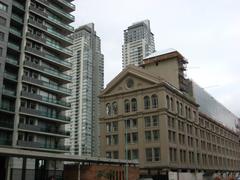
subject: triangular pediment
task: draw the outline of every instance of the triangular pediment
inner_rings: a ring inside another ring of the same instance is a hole
[[[153,86],[158,83],[162,80],[158,77],[148,73],[143,70],[142,68],[134,66],[128,66],[128,67],[121,71],[107,86],[103,91],[101,94],[102,95],[108,95],[112,94],[121,93],[134,90],[141,89]]]

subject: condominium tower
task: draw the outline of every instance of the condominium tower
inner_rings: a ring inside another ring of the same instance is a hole
[[[89,23],[91,24],[84,25],[76,29],[73,35],[74,43],[71,48],[73,51],[73,57],[69,59],[73,64],[73,68],[71,72],[71,76],[73,77],[73,83],[69,86],[72,90],[72,97],[71,95],[70,100],[72,107],[70,114],[71,118],[71,123],[70,127],[71,133],[71,137],[70,141],[71,147],[71,153],[76,155],[97,156],[98,142],[97,140],[98,136],[98,117],[99,101],[97,96],[103,88],[103,67],[104,69],[103,55],[101,52],[101,42],[94,29],[94,23]]]
[[[140,22],[135,23],[130,26],[125,30],[124,31],[124,43],[122,47],[122,68],[124,68],[128,65],[130,64],[139,65],[143,63],[143,58],[149,55],[155,51],[154,36],[150,28],[150,22],[149,20],[145,20]]]
[[[65,98],[71,94],[71,90],[65,86],[71,82],[71,77],[65,73],[71,69],[71,64],[64,59],[72,57],[72,51],[66,47],[73,44],[72,39],[67,36],[75,30],[69,24],[74,21],[74,16],[69,14],[76,9],[70,0],[0,0],[0,147],[24,149],[41,152],[47,152],[64,153],[70,150],[63,145],[64,139],[69,137],[69,133],[64,130],[64,126],[70,122],[70,118],[65,116],[65,111],[70,109],[70,104],[66,102]],[[18,169],[21,164],[18,159],[4,157],[0,157],[0,167],[7,167],[3,164],[10,164],[11,168]],[[26,168],[32,167],[32,169],[41,167],[50,168],[52,165],[46,162],[38,164],[39,160],[30,160],[23,163]],[[19,173],[12,173],[12,178],[19,179]]]

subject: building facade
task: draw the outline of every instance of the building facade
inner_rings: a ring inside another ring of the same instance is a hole
[[[70,142],[71,146],[71,153],[76,155],[80,155],[95,156],[98,154],[98,136],[99,100],[97,96],[103,88],[104,78],[104,59],[103,55],[101,52],[101,43],[100,39],[96,34],[93,23],[78,27],[73,34],[74,43],[71,49],[73,50],[74,56],[70,60],[73,64],[73,70],[71,71],[71,75],[73,78],[73,82],[70,86],[70,89],[72,89],[72,95],[69,99],[72,105],[72,108],[70,113],[71,119],[71,126],[70,124],[71,136]]]
[[[1,147],[9,147],[42,152],[46,152],[64,153],[69,151],[69,148],[64,146],[64,138],[69,137],[69,132],[64,131],[64,126],[70,122],[70,118],[65,115],[65,111],[70,109],[70,104],[66,102],[66,97],[71,95],[71,91],[66,85],[71,82],[71,77],[65,73],[71,69],[71,64],[65,60],[72,56],[72,51],[66,47],[73,44],[72,39],[67,36],[75,30],[69,24],[74,21],[74,16],[69,13],[75,10],[75,6],[68,0],[0,0],[0,98],[0,141]],[[21,162],[17,159],[11,158],[8,162],[8,159],[2,156],[0,162],[1,166],[6,163],[11,164],[11,169],[16,169],[23,163],[25,167],[38,168],[38,161],[25,162]],[[50,167],[49,163],[45,163],[45,168]],[[16,172],[16,177],[18,180],[19,176]]]
[[[149,177],[158,178],[167,174],[171,171],[180,172],[202,172],[210,174],[217,172],[239,172],[240,162],[239,138],[238,134],[213,118],[200,111],[199,106],[192,95],[191,84],[189,80],[185,78],[184,73],[187,62],[181,54],[175,50],[167,50],[145,58],[141,67],[130,65],[121,72],[111,81],[100,95],[101,109],[100,123],[101,155],[108,158],[133,159],[139,160],[141,177]]]
[[[124,31],[124,43],[122,47],[122,68],[124,68],[128,65],[130,64],[139,65],[143,63],[143,58],[149,55],[155,51],[154,35],[151,31],[150,26],[150,22],[149,20],[145,20],[140,22],[135,23],[130,26],[125,30]]]

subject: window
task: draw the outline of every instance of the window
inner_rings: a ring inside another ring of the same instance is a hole
[[[158,99],[157,95],[152,95],[151,100],[152,98],[152,108],[157,108],[158,106]]]
[[[132,160],[138,160],[139,156],[138,155],[138,150],[137,149],[133,149],[132,152]]]
[[[172,131],[168,131],[168,136],[169,142],[174,143],[176,142],[176,132]]]
[[[125,100],[124,103],[124,108],[126,113],[129,112],[130,112],[130,105],[129,100]]]
[[[0,25],[5,26],[6,26],[6,19],[0,16]]]
[[[0,41],[4,41],[4,33],[2,32],[0,32]]]
[[[150,116],[146,116],[148,117],[144,117],[145,125],[145,127],[150,127],[151,125],[151,120]]]
[[[149,109],[150,107],[150,100],[149,96],[145,96],[144,99],[144,109]]]
[[[160,159],[160,148],[153,148],[154,154],[154,161],[159,161]]]
[[[177,160],[177,152],[176,148],[169,148],[169,150],[170,162],[176,162]]]
[[[1,46],[0,48],[0,57],[2,57],[3,52],[3,48]]]
[[[7,12],[8,8],[9,7],[5,4],[1,2],[0,3],[0,10]]]
[[[139,133],[135,132],[133,133],[132,134],[132,143],[137,143],[138,141],[138,134]]]
[[[137,111],[137,101],[134,97],[131,101],[132,111],[134,111],[132,112]]]
[[[171,111],[174,111],[174,103],[173,98],[170,98],[171,107]]]
[[[153,132],[153,137],[154,141],[158,141],[160,137],[160,135],[159,130],[155,130],[151,131]]]
[[[119,144],[118,143],[118,135],[114,135],[113,134],[112,139],[113,142],[111,142],[115,145]]]
[[[116,102],[113,102],[112,105],[113,114],[116,115],[118,113],[118,109],[117,104]]]
[[[166,96],[167,104],[167,108],[170,109],[170,100],[168,95]]]
[[[145,131],[145,140],[147,141],[151,141],[152,137],[151,136],[151,131]]]
[[[118,151],[113,151],[113,159],[118,159],[119,158],[119,154]]]
[[[152,161],[152,149],[151,148],[148,148],[145,150],[146,154],[146,161]]]
[[[111,115],[111,107],[109,103],[106,105],[106,113],[107,115]]]
[[[159,116],[157,115],[153,116],[152,117],[152,125],[156,127],[157,126],[159,126]]]

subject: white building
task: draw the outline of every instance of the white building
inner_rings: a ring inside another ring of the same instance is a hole
[[[143,60],[143,58],[149,55],[155,51],[154,36],[150,28],[150,22],[149,20],[145,20],[140,22],[135,23],[130,26],[125,30],[124,31],[124,43],[122,47],[122,66],[124,69],[127,65],[131,64],[138,65],[142,64]]]
[[[97,124],[98,116],[98,97],[97,97],[103,86],[104,81],[103,78],[104,58],[102,53],[101,55],[101,43],[100,39],[96,34],[93,23],[79,27],[73,34],[74,43],[75,44],[71,47],[73,51],[73,57],[68,60],[73,63],[73,68],[70,74],[73,78],[73,83],[71,84],[72,94],[71,98],[68,100],[71,102],[72,108],[70,112],[71,120],[70,128],[71,132],[70,144],[71,148],[71,153],[77,155],[96,156],[98,153],[98,143],[97,139],[98,135],[98,128]]]

